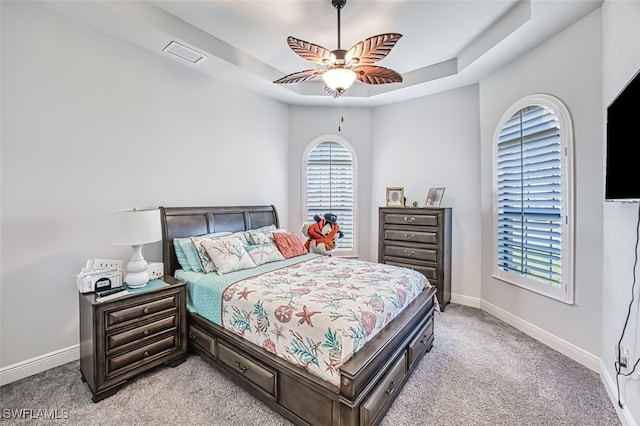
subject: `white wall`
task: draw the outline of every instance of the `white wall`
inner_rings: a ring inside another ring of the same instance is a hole
[[[480,82],[480,107],[482,150],[482,239],[483,243],[482,264],[482,299],[495,312],[504,312],[519,319],[534,329],[539,329],[559,340],[566,347],[575,347],[587,361],[596,366],[600,351],[602,250],[602,170],[601,59],[600,9],[589,15],[559,34]],[[492,278],[493,217],[492,212],[492,150],[494,133],[502,115],[515,101],[534,93],[552,94],[566,105],[573,120],[575,179],[575,305],[568,305]]]
[[[74,275],[89,257],[128,259],[132,249],[110,245],[108,213],[133,207],[197,205],[275,204],[284,223],[288,222],[288,107],[217,80],[174,61],[146,51],[60,17],[32,3],[2,2],[2,140],[1,155],[2,201],[0,366],[4,367],[78,344],[78,306]],[[160,243],[145,247],[147,260],[161,260]]]
[[[302,206],[303,189],[302,184],[302,160],[305,148],[318,137],[335,135],[347,141],[355,150],[357,165],[357,197],[356,201],[357,253],[359,258],[365,260],[376,260],[378,255],[369,259],[369,250],[370,242],[369,235],[371,191],[370,185],[371,175],[371,113],[369,109],[357,108],[343,108],[344,122],[340,124],[341,131],[338,131],[339,109],[336,101],[336,107],[290,107],[290,131],[289,135],[290,143],[289,174],[289,204],[290,220],[287,228],[296,232],[303,238],[300,227],[306,220],[306,215],[303,211]]]
[[[617,399],[615,392],[614,347],[620,338],[631,297],[633,275],[634,250],[639,204],[604,203],[603,277],[601,361],[603,374],[614,392],[613,398]],[[629,80],[640,68],[640,2],[607,0],[602,7],[603,48],[602,119],[605,120],[606,107]],[[640,374],[631,380],[621,377],[620,385],[622,400],[626,404],[622,416],[628,424],[640,424]],[[624,340],[622,344],[630,349],[633,362],[640,357],[640,315],[638,306],[640,279],[640,267],[635,268],[636,279],[635,298]],[[600,148],[605,152],[605,143]],[[640,141],[630,141],[638,145]],[[601,176],[605,175],[603,167]],[[633,173],[637,174],[637,168]]]
[[[408,205],[415,201],[424,206],[428,189],[432,187],[446,187],[441,206],[452,207],[452,298],[454,302],[478,305],[480,294],[480,284],[479,280],[481,243],[480,238],[480,196],[479,192],[480,164],[480,151],[478,101],[478,86],[473,85],[409,101],[377,108],[373,111],[371,136],[372,140],[371,218],[371,259],[377,259],[378,222],[378,207],[385,206],[385,188],[391,186],[404,187]]]

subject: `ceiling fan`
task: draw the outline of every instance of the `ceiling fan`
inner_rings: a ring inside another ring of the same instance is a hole
[[[346,5],[346,0],[331,0],[332,5],[337,11],[337,50],[330,51],[324,47],[289,36],[287,42],[291,49],[302,58],[321,65],[325,65],[327,69],[310,69],[292,73],[273,82],[279,84],[304,82],[321,76],[325,84],[325,92],[335,98],[342,96],[355,80],[368,84],[381,84],[402,82],[402,76],[394,70],[372,64],[386,57],[396,43],[403,35],[396,33],[387,33],[374,36],[357,43],[348,50],[341,49],[340,38],[340,11]]]

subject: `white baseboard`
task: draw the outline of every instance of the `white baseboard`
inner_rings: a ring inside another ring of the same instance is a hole
[[[72,346],[55,351],[4,367],[0,368],[0,386],[10,383],[47,370],[79,359],[79,343]]]
[[[632,414],[626,405],[624,405],[624,400],[622,400],[624,407],[620,408],[617,401],[617,393],[616,389],[615,378],[610,375],[608,370],[601,360],[600,367],[600,373],[601,379],[617,413],[619,418],[624,426],[638,426],[637,421],[633,418]]]
[[[560,338],[494,305],[481,299],[480,308],[490,314],[552,348],[596,372],[600,374],[600,358]]]
[[[454,303],[470,307],[481,308],[481,299],[476,297],[472,297],[453,293],[451,295],[451,303]]]

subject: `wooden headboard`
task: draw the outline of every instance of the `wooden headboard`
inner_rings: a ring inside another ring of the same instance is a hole
[[[173,276],[175,270],[180,268],[174,251],[173,239],[227,231],[233,232],[254,229],[273,224],[279,227],[278,215],[274,206],[239,206],[217,207],[160,207],[163,240],[163,258],[165,275]]]

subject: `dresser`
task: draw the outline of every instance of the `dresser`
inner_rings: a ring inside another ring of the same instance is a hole
[[[441,208],[432,207],[418,208],[401,207],[393,208],[387,207],[379,209],[379,235],[378,262],[388,264],[411,268],[421,273],[427,277],[432,286],[436,287],[436,295],[442,311],[451,298],[451,207]]]
[[[152,280],[143,288],[130,290],[131,294],[102,302],[93,294],[79,294],[80,330],[80,367],[82,378],[88,385],[96,402],[115,393],[130,379],[161,364],[167,363],[174,366],[184,361],[187,353],[186,324],[186,295],[185,284],[170,277],[166,277],[161,280]]]

